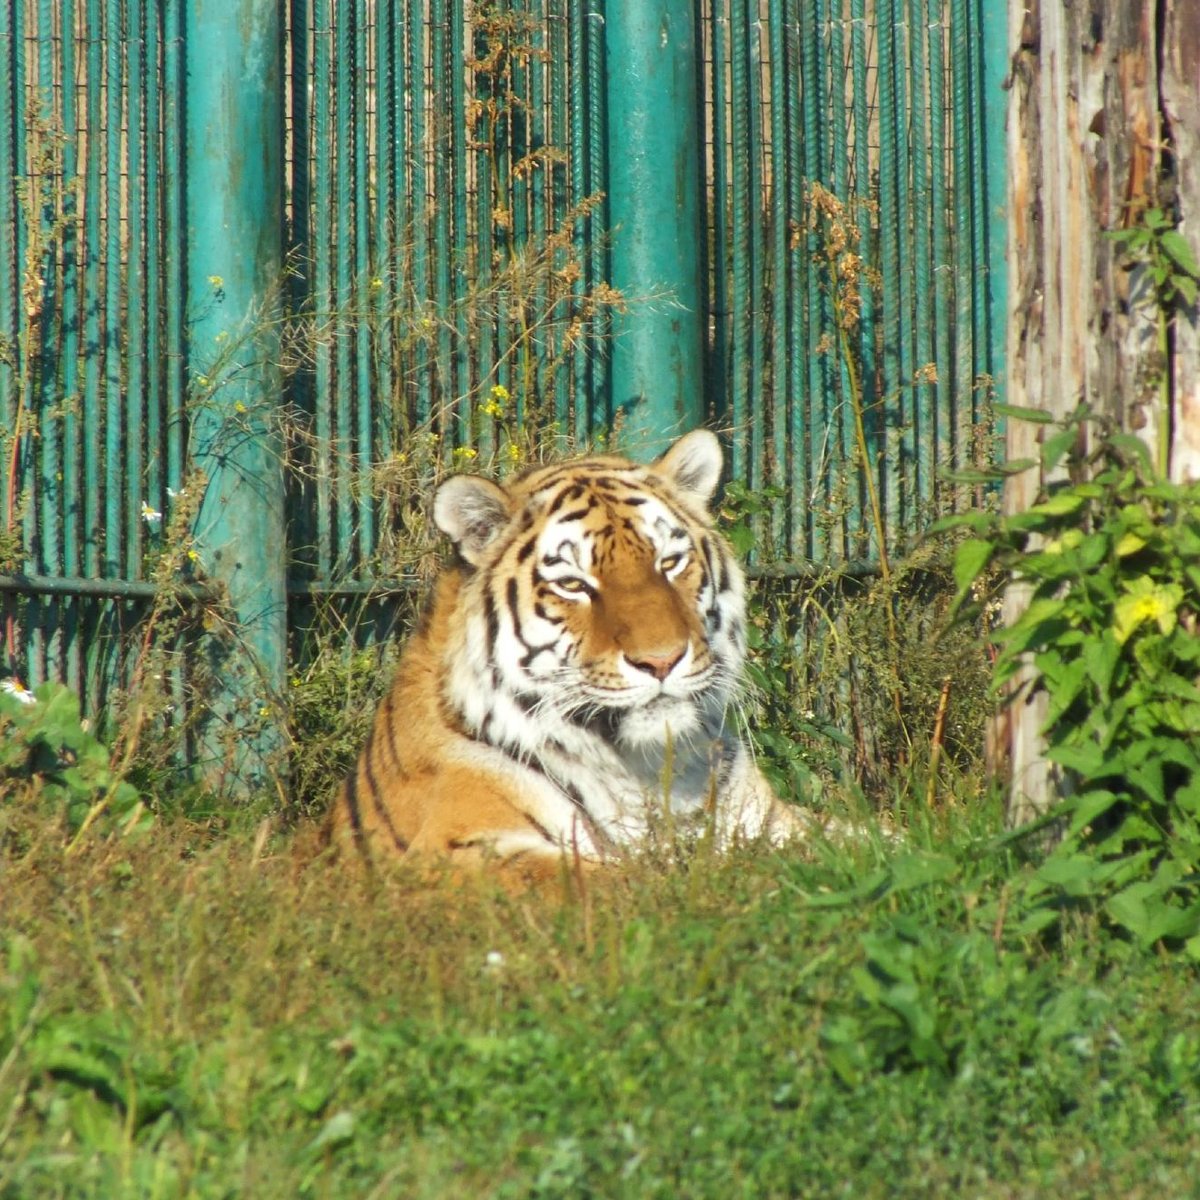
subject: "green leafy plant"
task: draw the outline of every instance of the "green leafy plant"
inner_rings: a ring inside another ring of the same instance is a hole
[[[144,827],[150,818],[138,792],[112,763],[109,750],[91,733],[81,716],[78,698],[62,684],[45,683],[31,693],[15,686],[0,692],[0,795],[12,802],[32,796],[43,810],[59,816],[75,845],[98,821],[106,831],[127,831]]]
[[[1002,517],[974,514],[955,521],[974,528],[958,549],[955,567],[961,602],[1015,582],[1029,589],[1029,602],[1018,619],[993,635],[998,649],[994,685],[1005,690],[1025,663],[1032,666],[1031,688],[1047,693],[1046,756],[1059,772],[1061,840],[1035,874],[1025,898],[1051,922],[1063,901],[1095,903],[1143,945],[1185,940],[1191,953],[1200,957],[1200,642],[1200,485],[1171,483],[1157,475],[1142,442],[1081,413],[1043,442],[1043,466],[1048,474],[1067,461],[1068,479],[1049,485],[1029,511]],[[1049,420],[1021,409],[1010,416]],[[1007,695],[1013,703],[1024,696],[1023,686]]]
[[[1108,236],[1130,257],[1146,264],[1156,301],[1163,310],[1169,311],[1194,304],[1200,291],[1200,266],[1189,243],[1179,231],[1175,220],[1161,208],[1155,207],[1144,212],[1139,222],[1127,228],[1111,231]]]

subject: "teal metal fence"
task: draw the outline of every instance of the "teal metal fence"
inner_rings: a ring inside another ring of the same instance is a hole
[[[422,528],[422,499],[438,472],[495,461],[506,467],[613,435],[643,455],[700,419],[726,432],[735,477],[772,491],[761,556],[796,572],[831,562],[869,571],[879,555],[872,500],[893,547],[914,533],[936,501],[941,467],[969,464],[986,448],[986,401],[1002,370],[1003,52],[1004,7],[995,0],[535,0],[466,6],[458,0],[238,0],[217,7],[180,0],[0,0],[0,586],[5,672],[29,684],[62,677],[95,709],[134,676],[153,623],[190,647],[189,604],[219,595],[241,633],[232,656],[210,665],[214,706],[234,725],[282,688],[289,611],[327,595],[370,593],[412,576],[405,549]]]

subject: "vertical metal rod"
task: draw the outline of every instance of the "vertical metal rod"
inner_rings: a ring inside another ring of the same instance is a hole
[[[895,36],[891,21],[886,19],[878,25],[878,69],[877,74],[880,147],[879,154],[879,203],[882,341],[881,449],[884,476],[881,501],[888,542],[892,543],[900,513],[902,473],[899,462],[902,440],[898,426],[903,416],[899,404],[902,319],[899,303],[903,293],[899,256],[900,227],[899,215],[895,72]]]
[[[82,264],[79,241],[77,192],[79,163],[76,81],[75,0],[62,0],[59,16],[62,41],[61,98],[64,145],[63,153],[64,209],[62,320],[61,328],[62,390],[66,405],[63,421],[63,573],[77,577],[80,572],[80,409],[79,383],[80,323],[79,289]],[[66,683],[79,695],[83,690],[80,614],[80,602],[74,598],[64,603],[63,628],[66,649],[64,666]]]
[[[160,39],[159,4],[152,1],[145,4],[142,32],[145,48],[145,202],[146,224],[145,253],[145,306],[148,354],[145,403],[146,489],[150,504],[164,513],[164,529],[170,506],[163,485],[162,454],[162,372],[160,364],[162,329],[161,293],[163,262],[160,177],[164,169],[160,133],[162,94],[159,67]]]
[[[786,29],[786,66],[789,104],[788,119],[792,161],[788,184],[788,210],[795,225],[790,235],[787,287],[791,302],[787,346],[789,411],[789,453],[790,549],[794,555],[812,556],[812,523],[808,497],[814,482],[809,473],[806,346],[806,306],[804,300],[805,279],[809,268],[809,240],[803,232],[805,221],[803,186],[805,166],[803,146],[804,114],[809,97],[801,71],[803,35],[799,7],[802,0],[789,0],[785,11]]]
[[[584,0],[587,11],[586,28],[587,83],[586,87],[588,139],[587,154],[587,191],[589,195],[604,193],[606,201],[589,225],[593,232],[611,230],[613,224],[607,156],[608,118],[603,82],[607,68],[604,26],[605,18],[601,0]],[[591,393],[588,399],[591,416],[590,434],[594,437],[602,423],[610,423],[615,415],[610,354],[597,354],[591,367]],[[589,281],[593,284],[611,280],[612,258],[605,238],[593,236],[590,243]],[[614,322],[601,313],[598,332],[611,337]]]
[[[118,578],[128,562],[122,546],[122,518],[123,412],[121,347],[122,303],[121,290],[122,236],[122,94],[123,90],[121,4],[108,3],[105,26],[105,100],[104,165],[105,176],[104,321],[103,339],[105,394],[104,423],[104,487],[105,512],[104,557],[106,578]]]
[[[37,390],[39,459],[37,486],[40,512],[38,546],[40,568],[43,575],[62,572],[61,505],[62,496],[61,425],[61,369],[62,361],[60,279],[60,246],[55,239],[55,223],[65,196],[65,172],[58,176],[31,181],[40,196],[40,210],[36,215],[40,230],[41,252],[40,314],[35,319],[38,325]],[[52,0],[39,0],[37,19],[37,121],[47,120],[52,128],[62,120],[55,103]],[[52,627],[47,653],[50,672],[58,674],[62,631]]]
[[[786,368],[789,302],[791,298],[787,287],[789,248],[789,217],[788,206],[791,178],[794,172],[792,157],[793,144],[787,127],[786,68],[784,37],[785,17],[782,0],[772,0],[768,13],[770,84],[770,177],[769,181],[771,264],[769,293],[771,314],[771,412],[762,411],[760,423],[769,417],[771,433],[770,461],[772,482],[779,485],[792,482],[787,453],[788,372]],[[782,558],[787,554],[788,544],[784,500],[776,500],[772,508],[773,557]]]
[[[101,241],[102,194],[101,190],[103,65],[101,37],[88,38],[85,74],[87,141],[87,156],[84,189],[84,215],[83,342],[85,347],[82,428],[83,458],[83,537],[84,573],[90,579],[100,575],[100,390],[101,285],[100,267],[103,256]],[[87,0],[86,28],[96,30],[102,17],[101,0]]]
[[[19,291],[19,264],[16,241],[16,170],[14,133],[16,129],[13,88],[0,86],[0,327],[13,336],[17,331],[17,298]],[[18,401],[15,365],[7,360],[0,361],[0,424],[7,436],[0,446],[4,452],[0,457],[0,504],[5,504],[9,485],[8,473],[11,448],[7,441],[15,427],[16,405]],[[0,55],[5,65],[14,64],[18,48],[14,35],[11,5],[0,3]],[[9,514],[0,510],[0,521],[7,521]],[[5,608],[13,601],[5,596]]]
[[[568,32],[569,20],[566,0],[553,0],[547,15],[547,29],[549,60],[549,112],[550,140],[555,150],[569,154],[569,162],[573,162],[571,124],[577,115],[568,105],[568,77],[573,61],[573,50]],[[556,307],[555,318],[560,325],[556,340],[556,354],[559,359],[554,378],[554,407],[555,419],[561,434],[569,439],[571,432],[571,385],[573,364],[582,352],[579,346],[567,346],[562,322],[572,315],[572,302],[563,298]],[[554,230],[560,229],[566,219],[569,204],[568,165],[548,161],[546,169],[547,220]],[[559,251],[554,265],[560,268],[566,265],[567,253]]]
[[[829,305],[821,290],[825,285],[824,256],[819,223],[815,231],[804,234],[804,303],[807,316],[806,343],[801,352],[807,367],[807,387],[803,400],[807,421],[808,466],[806,473],[809,483],[806,499],[811,557],[824,561],[828,548],[819,538],[823,514],[828,508],[836,427],[831,421],[830,398],[826,395],[825,348],[822,343]],[[801,167],[804,178],[811,183],[823,182],[822,157],[822,86],[818,51],[822,32],[814,5],[806,2],[802,6],[802,58],[799,64],[803,90],[803,135]]]
[[[935,394],[935,428],[926,435],[934,439],[934,462],[948,468],[953,462],[951,410],[953,378],[951,352],[952,319],[951,315],[952,273],[949,242],[947,181],[948,153],[946,125],[945,40],[945,0],[926,0],[930,94],[930,140],[932,155],[931,187],[934,351],[938,372]]]
[[[751,153],[749,119],[749,66],[747,0],[730,0],[730,40],[729,100],[731,111],[729,134],[732,178],[730,248],[732,283],[730,296],[731,388],[733,439],[731,470],[733,476],[751,486],[755,485],[753,456],[749,452],[750,395],[753,384],[749,348],[753,336],[752,245],[749,230],[752,198],[749,165]]]
[[[431,97],[434,101],[430,111],[430,151],[433,162],[433,294],[437,332],[436,377],[442,429],[447,441],[456,444],[462,432],[450,407],[453,400],[453,358],[455,350],[451,322],[451,230],[452,192],[450,128],[455,118],[451,105],[451,86],[448,77],[448,22],[445,0],[431,0],[429,22],[431,37]]]
[[[411,129],[409,141],[411,172],[408,185],[410,202],[412,254],[412,291],[416,312],[424,314],[430,296],[428,257],[429,222],[428,217],[429,197],[426,111],[429,100],[430,81],[425,60],[426,21],[410,10],[407,23],[409,42],[409,76],[407,82],[411,95]],[[432,417],[431,368],[426,360],[416,364],[416,423],[423,427]],[[421,355],[426,358],[431,340],[422,336]]]
[[[372,383],[372,285],[371,242],[372,223],[371,200],[378,206],[379,200],[369,183],[379,166],[370,161],[368,101],[367,7],[357,5],[354,14],[353,63],[354,231],[354,326],[355,392],[357,427],[355,441],[358,526],[358,546],[355,564],[357,574],[372,560],[376,549],[375,524],[373,414],[376,398]],[[375,78],[372,87],[376,105],[379,97],[378,82]]]
[[[633,316],[617,323],[612,362],[614,401],[625,414],[625,445],[637,455],[652,456],[666,447],[674,436],[700,422],[704,413],[701,356],[698,187],[699,181],[696,44],[689,0],[610,0],[605,9],[608,120],[613,139],[609,149],[610,218],[613,230],[613,283],[636,307]]]
[[[471,342],[466,303],[471,284],[469,262],[467,138],[466,127],[467,116],[465,42],[466,27],[463,5],[452,2],[449,7],[449,58],[450,84],[449,155],[452,161],[452,187],[453,207],[451,229],[452,310],[454,315],[453,388],[460,411],[461,438],[464,444],[474,444],[473,430],[475,425],[471,408]]]
[[[766,473],[765,450],[765,402],[767,395],[766,348],[768,333],[766,318],[766,274],[768,266],[765,225],[767,217],[764,183],[767,148],[764,133],[762,73],[763,25],[756,7],[748,3],[745,10],[748,63],[746,101],[748,105],[748,141],[744,150],[748,172],[749,205],[744,214],[747,223],[750,246],[750,298],[749,345],[750,379],[747,408],[750,418],[747,434],[752,486],[758,487],[771,482]]]
[[[280,742],[276,723],[265,719],[271,700],[282,693],[285,675],[286,619],[285,490],[276,411],[279,396],[277,298],[282,272],[283,167],[282,154],[283,71],[280,8],[275,0],[226,0],[220,5],[188,5],[186,38],[189,90],[187,110],[190,346],[195,365],[220,364],[206,403],[192,415],[194,458],[208,479],[194,527],[197,547],[210,579],[224,586],[239,639],[208,647],[219,692],[211,697],[202,768],[214,783],[243,791],[264,785],[275,773]]]
[[[389,0],[375,9],[375,183],[376,189],[374,274],[371,282],[374,298],[377,347],[375,357],[377,384],[373,405],[378,458],[383,462],[393,454],[391,416],[394,398],[392,309],[397,295],[396,241],[393,185],[398,138],[394,119],[396,64],[402,49],[393,3]]]
[[[933,353],[932,305],[928,302],[933,290],[930,269],[931,213],[930,208],[930,143],[927,131],[928,75],[926,55],[925,0],[909,0],[907,7],[910,93],[909,122],[912,143],[911,176],[912,218],[908,228],[912,244],[914,375],[930,363]],[[931,384],[909,377],[913,400],[916,488],[913,499],[917,504],[928,505],[933,501],[935,485],[935,428],[933,414],[934,390]]]
[[[844,0],[834,0],[827,18],[829,29],[829,52],[825,69],[830,80],[832,122],[830,142],[832,177],[832,189],[846,209],[847,217],[856,224],[866,220],[866,213],[858,210],[852,199],[849,182],[849,151],[851,136],[846,100],[846,81],[849,69],[845,35]],[[838,423],[840,431],[841,506],[839,555],[848,560],[854,557],[854,545],[863,522],[863,494],[861,472],[855,469],[856,455],[855,423],[851,395],[851,377],[845,354],[840,345],[836,355],[838,385],[836,391],[839,402]],[[858,327],[847,331],[847,342],[854,354],[861,330],[861,316]],[[857,285],[861,291],[868,285],[861,277]]]
[[[893,68],[891,121],[894,139],[895,171],[894,184],[897,260],[899,366],[894,408],[899,424],[899,439],[896,451],[901,476],[900,489],[899,525],[892,533],[898,539],[916,528],[916,503],[918,495],[917,459],[918,447],[913,380],[913,312],[916,298],[913,291],[912,202],[910,166],[908,76],[909,72],[908,29],[904,0],[892,0],[890,15],[893,48],[891,62]]]
[[[1004,83],[1009,63],[1007,43],[1007,0],[979,0],[981,11],[977,42],[981,59],[980,94],[976,100],[982,115],[982,143],[985,243],[982,247],[986,274],[986,356],[982,367],[991,377],[995,399],[1004,399],[1006,358],[1007,260],[1007,163],[1006,120],[1009,94]]]
[[[711,78],[712,110],[711,185],[712,207],[710,223],[713,250],[711,255],[710,314],[712,325],[712,353],[711,368],[706,383],[712,409],[722,424],[731,421],[736,425],[733,400],[735,391],[730,376],[731,309],[728,255],[730,246],[729,181],[729,112],[726,79],[729,63],[729,0],[711,0]],[[740,437],[735,427],[732,442],[736,456],[739,452]]]
[[[352,4],[335,3],[335,68],[334,101],[335,138],[330,161],[336,167],[334,212],[335,310],[332,328],[335,338],[335,375],[332,402],[335,409],[332,471],[336,480],[336,534],[335,557],[339,573],[350,570],[354,561],[354,514],[352,502],[352,475],[354,467],[352,409],[354,394],[352,329],[353,325],[353,252],[352,221],[354,210],[354,121],[352,87],[356,71],[351,48]]]
[[[970,73],[970,30],[966,0],[951,0],[952,68],[952,111],[953,167],[952,200],[954,216],[953,240],[955,322],[953,375],[955,455],[955,466],[968,465],[973,420],[974,356],[971,333],[972,327],[973,264],[972,249],[974,242],[971,184]]]
[[[186,169],[183,100],[184,60],[181,0],[167,0],[164,17],[163,75],[165,187],[164,204],[164,240],[165,258],[164,286],[166,307],[165,324],[164,368],[166,376],[166,486],[178,491],[184,483],[184,451],[187,434],[186,398],[188,387],[185,364],[184,306],[186,302],[184,281],[185,229],[183,182]]]
[[[877,197],[872,186],[868,94],[868,72],[866,0],[851,0],[854,154],[854,198],[858,205],[856,216],[860,233],[858,252],[864,263],[876,264],[878,242],[872,231],[877,215],[870,214]],[[877,398],[875,337],[877,326],[876,292],[869,280],[865,280],[861,289],[862,306],[858,344],[861,359],[860,383],[864,408],[864,428],[868,460],[862,464],[862,471],[871,475],[877,487],[880,483],[882,423],[876,402]],[[854,557],[869,558],[876,552],[868,518],[864,517],[860,525],[860,540],[853,550]]]
[[[570,173],[569,203],[574,208],[588,195],[587,164],[588,106],[587,102],[586,47],[588,0],[568,0],[567,19],[569,70]],[[572,399],[574,420],[572,430],[576,444],[585,445],[589,434],[590,398],[591,386],[589,364],[591,356],[576,349],[572,357]],[[574,303],[578,309],[589,285],[588,254],[588,224],[581,220],[576,223],[573,233],[573,249],[581,268],[573,284]]]
[[[144,237],[146,226],[144,207],[146,183],[142,110],[145,60],[140,0],[126,0],[126,148],[128,178],[124,305],[126,337],[125,358],[126,387],[125,402],[125,479],[126,501],[125,526],[127,579],[142,579],[142,504],[147,502],[153,511],[163,511],[157,499],[149,503],[143,490],[144,391],[146,339],[145,312],[147,275]]]
[[[333,425],[332,420],[333,392],[332,355],[330,339],[337,336],[337,318],[333,310],[332,269],[333,207],[330,180],[333,164],[334,147],[330,108],[333,33],[329,7],[332,0],[313,0],[314,77],[323,84],[314,88],[314,148],[312,168],[315,180],[311,242],[314,265],[314,316],[317,329],[314,371],[316,444],[317,578],[329,581],[333,571],[332,486]]]

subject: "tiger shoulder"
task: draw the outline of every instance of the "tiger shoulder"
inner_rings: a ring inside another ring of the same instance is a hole
[[[432,516],[457,549],[457,561],[441,575],[426,620],[404,649],[391,690],[382,701],[356,764],[338,791],[329,832],[373,857],[432,855],[461,867],[493,866],[534,877],[560,871],[563,853],[588,864],[610,863],[643,844],[666,816],[674,829],[711,826],[719,843],[764,837],[777,842],[805,829],[797,812],[774,797],[735,721],[746,643],[745,583],[742,571],[708,510],[723,467],[719,441],[712,433],[699,429],[680,438],[661,458],[647,466],[608,454],[535,469],[502,485],[472,474],[450,477],[435,493]]]

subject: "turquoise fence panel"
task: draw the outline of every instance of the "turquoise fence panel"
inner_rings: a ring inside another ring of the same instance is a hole
[[[706,303],[708,331],[707,390],[713,419],[730,434],[734,475],[754,487],[778,488],[759,556],[789,562],[801,573],[823,563],[871,572],[879,561],[879,528],[891,552],[909,543],[937,506],[952,502],[943,491],[944,469],[969,465],[990,454],[988,400],[1002,372],[1005,143],[1002,42],[983,36],[1004,21],[1004,6],[993,0],[705,0],[700,9],[705,143]]]
[[[135,635],[158,588],[152,576],[183,463],[182,395],[184,391],[180,94],[179,5],[158,0],[8,0],[0,5],[0,616],[5,670],[30,687],[48,678],[62,679],[87,697],[94,712],[115,689],[132,682],[144,661]]]
[[[424,501],[441,474],[462,468],[505,470],[621,435],[643,447],[702,417],[728,437],[732,475],[768,496],[757,558],[777,573],[878,569],[880,541],[897,550],[946,499],[941,472],[987,454],[989,396],[1003,375],[1003,103],[999,0],[656,0],[652,9],[606,0],[516,0],[468,7],[454,0],[244,0],[206,16],[193,0],[0,0],[0,675],[68,681],[93,713],[144,679],[150,645],[171,642],[170,669],[204,671],[194,652],[216,599],[239,624],[251,613],[224,567],[237,560],[272,578],[264,642],[255,649],[266,714],[282,679],[281,631],[318,603],[356,603],[415,582],[413,540],[428,539]],[[266,41],[226,36],[226,72],[255,97],[232,124],[205,105],[204,20],[233,29],[245,3],[266,23]],[[242,521],[211,517],[225,467],[270,493],[261,511],[226,494]],[[212,430],[236,428],[250,440],[239,462],[213,452]],[[189,721],[189,686],[172,674],[170,720]],[[219,258],[258,237],[240,271]],[[222,196],[253,212],[225,219],[215,206]],[[230,158],[245,143],[249,176]]]

